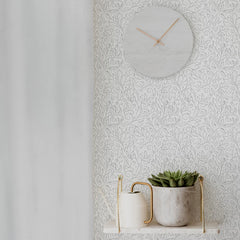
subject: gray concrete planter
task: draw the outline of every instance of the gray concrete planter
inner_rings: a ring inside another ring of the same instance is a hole
[[[192,204],[194,200],[195,187],[179,187],[175,188],[169,187],[153,187],[153,209],[155,217],[158,223],[164,226],[184,226],[190,223],[191,218]]]

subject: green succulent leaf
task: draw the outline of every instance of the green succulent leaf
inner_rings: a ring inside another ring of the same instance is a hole
[[[186,181],[186,186],[193,186],[194,182],[194,176],[190,176]]]
[[[171,178],[169,182],[170,187],[177,187],[176,181],[172,178]]]
[[[161,186],[163,185],[159,182],[156,182],[154,179],[150,178],[148,178],[148,181],[154,186]]]
[[[168,178],[171,178],[171,172],[169,171],[164,171],[163,175]]]
[[[178,187],[183,187],[185,183],[184,184],[184,179],[181,177],[178,181]]]
[[[169,178],[163,175],[159,175],[157,176],[153,175],[151,176],[155,179],[160,179],[169,180]]]
[[[161,179],[162,186],[165,187],[169,187],[169,183],[165,180],[163,180]]]
[[[161,183],[161,179],[160,178],[156,178],[153,174],[152,176],[152,179],[156,182]]]
[[[183,173],[179,170],[178,169],[176,178],[179,179],[180,179],[180,178],[182,174]]]

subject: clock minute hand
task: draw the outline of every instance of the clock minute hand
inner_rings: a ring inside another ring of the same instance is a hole
[[[141,29],[140,28],[136,28],[136,29],[145,35],[151,38],[162,45],[164,46],[164,42],[163,44],[159,39],[159,42],[158,41],[158,39],[152,36]]]
[[[156,43],[153,45],[156,46],[159,42],[160,44],[160,42],[162,39],[168,32],[179,20],[179,19],[178,17],[166,31],[159,39],[157,39]]]

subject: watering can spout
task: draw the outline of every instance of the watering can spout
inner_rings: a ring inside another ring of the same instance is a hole
[[[113,220],[114,218],[115,220],[115,215],[110,207],[110,206],[105,196],[105,195],[100,187],[99,186],[98,190],[102,197],[107,208],[109,213]]]

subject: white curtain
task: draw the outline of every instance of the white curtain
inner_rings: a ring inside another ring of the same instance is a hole
[[[91,181],[91,134],[92,120],[91,115],[93,78],[92,73],[92,14],[92,4],[90,0],[0,0],[0,240],[78,240],[91,238],[91,195],[90,191]]]

